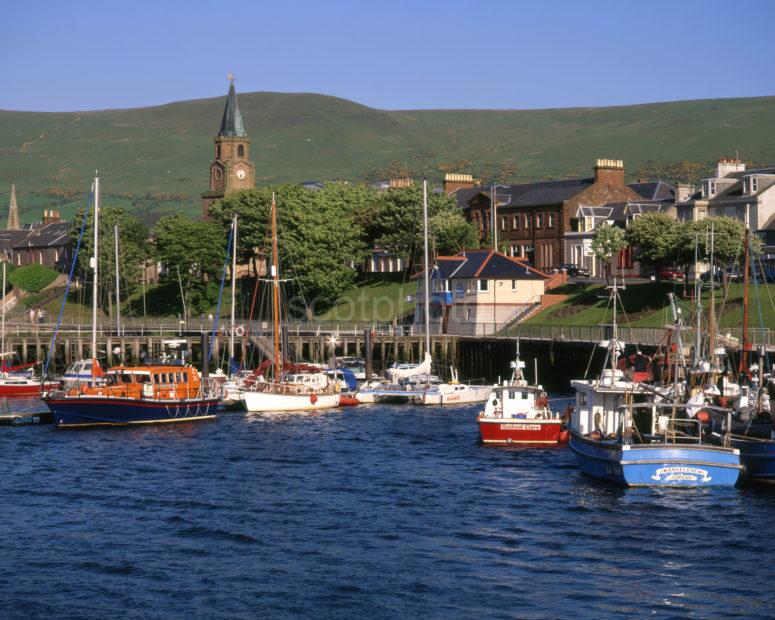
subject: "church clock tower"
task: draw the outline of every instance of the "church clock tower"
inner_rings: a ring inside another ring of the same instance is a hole
[[[250,160],[250,138],[246,135],[237,100],[232,76],[219,133],[214,139],[215,149],[214,158],[210,166],[210,189],[202,194],[203,206],[203,217],[207,217],[208,211],[212,203],[235,191],[253,188],[255,184],[255,167]]]

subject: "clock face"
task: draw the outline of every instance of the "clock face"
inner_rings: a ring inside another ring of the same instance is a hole
[[[236,175],[237,179],[242,180],[246,179],[247,174],[245,170],[241,169],[236,172]]]

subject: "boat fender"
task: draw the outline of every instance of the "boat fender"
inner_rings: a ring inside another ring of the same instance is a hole
[[[546,396],[540,396],[540,397],[536,399],[536,407],[540,408],[541,409],[545,409],[548,405],[548,400]]]
[[[241,337],[244,335],[245,331],[244,326],[240,325],[235,328],[235,334],[237,337]]]
[[[703,424],[707,424],[710,420],[710,415],[708,411],[703,409],[701,410],[700,410],[695,414],[695,418],[701,422]]]
[[[317,402],[318,398],[316,394],[314,393],[313,392],[310,396],[310,401],[313,405]]]

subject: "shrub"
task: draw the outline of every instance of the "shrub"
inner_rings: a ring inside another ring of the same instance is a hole
[[[58,274],[55,270],[38,264],[33,264],[15,269],[8,278],[9,282],[14,286],[19,288],[24,291],[31,293],[37,293],[50,284],[57,278]]]

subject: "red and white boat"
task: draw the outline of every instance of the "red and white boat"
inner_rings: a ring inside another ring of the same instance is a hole
[[[484,411],[479,414],[478,421],[481,438],[484,443],[497,444],[554,445],[566,442],[568,438],[565,423],[560,414],[550,410],[546,393],[540,385],[531,385],[525,380],[522,371],[525,363],[518,360],[511,363],[514,370],[511,381],[495,387],[487,400]]]
[[[0,373],[0,397],[17,396],[39,396],[45,391],[60,388],[60,383],[53,381],[45,381],[34,376],[33,370],[30,366],[27,371],[14,367]]]

